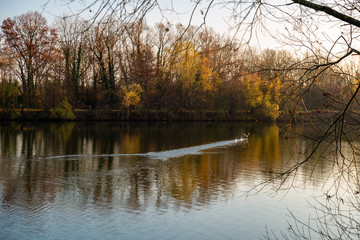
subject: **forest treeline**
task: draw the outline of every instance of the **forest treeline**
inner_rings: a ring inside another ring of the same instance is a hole
[[[242,45],[234,38],[215,32],[210,29],[187,28],[181,25],[159,24],[153,27],[147,26],[145,22],[121,23],[110,18],[100,23],[89,24],[74,17],[58,18],[52,28],[39,12],[29,12],[18,16],[4,20],[1,25],[0,56],[0,107],[4,112],[22,114],[14,109],[40,109],[48,112],[54,117],[74,118],[70,109],[79,109],[124,110],[128,115],[131,110],[150,111],[164,111],[175,115],[181,111],[208,111],[232,113],[240,112],[260,120],[276,120],[280,112],[291,113],[297,110],[325,109],[334,110],[342,106],[355,90],[353,86],[357,81],[357,68],[350,64],[344,67],[321,65],[328,57],[294,54],[289,51],[268,49],[260,52]]]

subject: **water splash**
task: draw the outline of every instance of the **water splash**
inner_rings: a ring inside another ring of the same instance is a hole
[[[230,140],[216,142],[208,144],[201,145],[190,147],[171,150],[162,151],[156,152],[141,153],[125,154],[97,154],[93,155],[85,154],[56,156],[46,157],[42,159],[62,159],[66,158],[89,157],[107,157],[130,156],[136,156],[165,161],[172,158],[176,158],[188,155],[193,155],[200,154],[202,151],[214,148],[227,147],[241,143],[247,141],[247,138],[242,138],[238,139]]]

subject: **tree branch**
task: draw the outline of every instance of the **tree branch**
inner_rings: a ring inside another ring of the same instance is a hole
[[[293,0],[293,2],[312,9],[316,11],[320,11],[328,14],[336,18],[352,25],[356,26],[360,28],[360,21],[349,16],[339,12],[335,10],[330,7],[314,3],[311,2],[306,0]]]

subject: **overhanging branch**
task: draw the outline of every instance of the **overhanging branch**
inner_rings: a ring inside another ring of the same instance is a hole
[[[339,12],[335,10],[330,7],[314,3],[311,2],[306,0],[292,0],[292,2],[296,3],[301,5],[312,9],[316,11],[320,11],[328,14],[336,18],[352,25],[356,26],[360,28],[360,21],[352,17]]]

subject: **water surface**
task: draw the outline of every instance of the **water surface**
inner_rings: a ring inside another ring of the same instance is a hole
[[[248,198],[245,194],[249,189],[271,178],[274,172],[284,169],[301,156],[313,142],[300,136],[291,138],[281,134],[279,126],[241,123],[149,123],[80,122],[60,123],[12,123],[0,123],[0,239],[258,239],[266,233],[266,227],[275,231],[286,229],[288,208],[299,216],[308,216],[307,200],[324,194],[324,183],[328,180],[331,164],[324,161],[319,171],[314,172],[312,168],[300,170],[296,176],[297,188],[275,194],[270,189],[277,186],[269,184],[257,195],[253,190]],[[249,139],[241,139],[242,133],[251,132]]]

